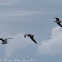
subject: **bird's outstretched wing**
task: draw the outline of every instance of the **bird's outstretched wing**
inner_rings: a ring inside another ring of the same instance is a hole
[[[62,26],[60,23],[57,23],[61,28]]]
[[[37,43],[32,36],[31,38],[30,36],[31,40],[33,40],[37,45]]]

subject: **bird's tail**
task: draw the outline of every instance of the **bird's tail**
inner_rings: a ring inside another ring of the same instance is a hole
[[[62,27],[61,23],[60,26]]]

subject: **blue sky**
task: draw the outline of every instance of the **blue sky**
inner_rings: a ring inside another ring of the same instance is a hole
[[[62,19],[61,15],[62,17],[61,11],[62,13],[62,1],[60,0],[45,0],[47,1],[43,0],[0,0],[0,37],[4,38],[11,37],[15,39],[8,40],[8,44],[6,45],[1,45],[0,43],[0,59],[8,58],[9,59],[23,59],[21,60],[25,59],[29,59],[28,60],[32,59],[35,61],[28,61],[31,62],[42,62],[40,61],[45,62],[62,62],[62,49],[61,51],[62,47],[62,38],[60,37],[62,37],[61,33],[62,35],[62,31],[61,27],[57,26],[58,25],[53,22],[54,21],[55,21],[54,17],[59,17],[61,21]],[[26,34],[30,34],[28,33],[33,34],[36,36],[34,37],[38,43],[38,45],[37,45],[30,40],[30,38],[25,38],[23,37],[25,33]],[[3,62],[5,62],[4,60]],[[14,62],[13,60],[12,62]]]

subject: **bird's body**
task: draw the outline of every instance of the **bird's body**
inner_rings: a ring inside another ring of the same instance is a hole
[[[26,39],[26,36],[31,37],[29,38],[37,44],[36,40],[35,42],[33,35],[34,36],[36,35],[26,34],[24,36]]]
[[[6,39],[0,38],[0,40],[3,42],[0,44],[7,44],[7,42],[8,44],[7,39],[12,39],[14,38],[6,38]]]
[[[60,26],[62,27],[61,23],[62,21],[59,20],[59,18],[54,18],[57,20],[53,22],[55,22]]]

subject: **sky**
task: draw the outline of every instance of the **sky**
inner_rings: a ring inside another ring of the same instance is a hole
[[[8,44],[4,45],[1,44],[1,40],[0,43],[0,61],[5,62],[9,62],[11,59],[11,62],[62,62],[62,34],[61,36],[62,32],[62,28],[59,26],[54,22],[52,21],[55,21],[55,17],[61,18],[59,19],[62,20],[62,13],[61,15],[62,9],[62,1],[60,0],[45,0],[47,1],[43,0],[0,0],[0,37],[4,39],[7,38],[14,38],[12,39],[8,39]],[[24,34],[31,34],[35,35],[34,37],[38,44],[36,44],[28,37],[24,38]]]

